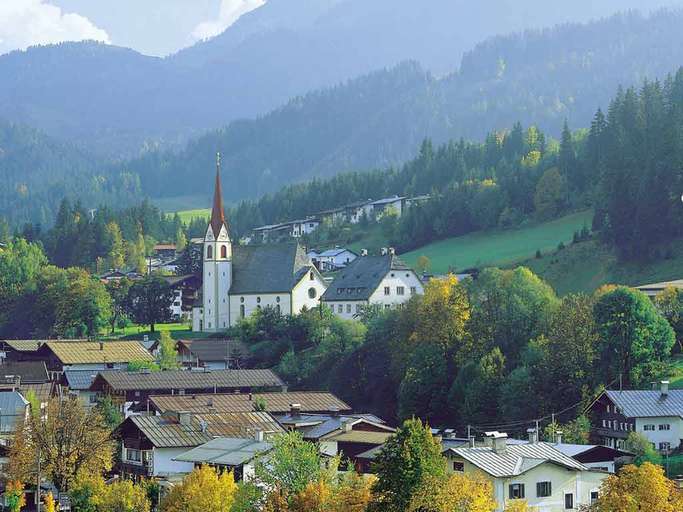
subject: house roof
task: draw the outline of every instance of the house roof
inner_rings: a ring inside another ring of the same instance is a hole
[[[285,432],[282,428],[268,413],[258,412],[236,413],[189,415],[189,424],[183,425],[179,420],[179,415],[173,414],[159,416],[137,415],[130,416],[126,421],[132,422],[149,440],[156,447],[194,447],[205,443],[217,436],[232,437],[240,437],[258,431],[277,433]]]
[[[337,415],[315,414],[286,414],[275,416],[282,425],[284,425],[295,428],[302,433],[304,438],[316,440],[334,433],[341,430],[345,424],[355,424],[362,421],[367,422],[375,426],[386,429],[387,433],[395,430],[385,425],[382,419],[370,414]]]
[[[95,387],[100,380],[106,382],[113,390],[120,391],[178,389],[239,388],[280,388],[285,386],[284,382],[271,370],[264,369],[234,370],[197,371],[183,370],[173,370],[157,372],[149,372],[101,371],[93,384]]]
[[[388,254],[381,256],[364,256],[356,258],[340,272],[322,296],[322,301],[337,301],[368,300],[378,287],[386,275],[392,271],[403,271],[414,272],[411,268],[395,255]]]
[[[339,433],[325,439],[329,441],[353,443],[365,444],[382,445],[395,433],[391,431],[380,432],[359,430],[351,430],[351,431]]]
[[[29,403],[18,391],[0,391],[0,409],[3,413],[0,417],[0,431],[4,432],[13,431],[18,418],[24,414]]]
[[[64,377],[66,384],[70,389],[77,390],[88,390],[91,386],[98,372],[91,370],[71,370],[67,369],[64,373]]]
[[[386,198],[375,201],[371,203],[374,207],[374,205],[378,205],[378,206],[392,203],[406,199],[405,197],[401,196],[393,196],[395,197]]]
[[[168,283],[172,287],[179,285],[184,284],[190,281],[195,281],[199,284],[199,278],[193,274],[187,274],[189,275],[175,276],[162,276],[162,279]]]
[[[46,382],[42,383],[32,383],[22,384],[18,390],[25,398],[29,393],[33,393],[37,399],[41,402],[46,402],[53,396],[54,386],[54,382]]]
[[[219,361],[223,362],[227,359],[236,355],[248,354],[248,350],[244,344],[238,340],[222,339],[209,339],[199,340],[181,340],[178,342],[190,352],[194,359],[198,359],[201,362],[206,362]]]
[[[228,466],[235,467],[246,463],[250,461],[260,454],[270,451],[273,445],[267,442],[260,442],[254,439],[234,438],[229,438],[219,437],[184,453],[174,458],[174,460],[178,461]]]
[[[330,249],[325,251],[321,253],[317,253],[317,257],[335,257],[346,252],[348,252],[357,256],[358,255],[354,252],[348,249],[344,248],[337,248],[333,249]]]
[[[303,249],[298,244],[285,243],[287,244],[276,244],[237,246],[233,247],[233,281],[230,291],[231,295],[240,294],[263,293],[289,293],[309,269],[313,268],[310,263]]]
[[[147,361],[152,362],[155,358],[137,341],[108,341],[104,342],[82,341],[77,342],[65,341],[49,341],[45,344],[63,364],[88,364],[111,363],[127,363],[133,361]]]
[[[531,444],[508,444],[503,453],[497,453],[490,447],[465,447],[451,448],[446,451],[466,460],[494,477],[511,477],[520,475],[544,463],[551,463],[579,471],[589,470],[585,466],[558,450],[548,443],[533,443]]]
[[[19,352],[34,352],[38,350],[48,340],[3,340],[3,343],[12,349]]]
[[[639,290],[650,296],[654,296],[668,287],[672,287],[683,291],[683,279],[649,284],[638,286],[635,288]]]
[[[597,450],[603,450],[606,452],[611,453],[615,458],[632,455],[629,453],[609,447],[600,445],[583,445],[563,443],[561,444],[555,443],[551,445],[559,451],[570,457],[575,457]]]
[[[42,361],[23,361],[21,362],[6,362],[0,366],[0,380],[7,382],[14,377],[19,377],[22,384],[29,383],[41,383],[50,381],[45,363]]]
[[[230,394],[163,395],[154,395],[149,397],[150,403],[158,411],[163,412],[171,410],[179,410],[193,412],[247,412],[254,411],[254,407],[257,400],[263,400],[265,404],[265,411],[272,413],[286,413],[290,411],[292,404],[300,404],[302,412],[319,412],[332,411],[336,409],[343,412],[352,410],[350,406],[330,393],[320,392],[284,392],[280,393]]]
[[[683,417],[683,390],[669,390],[667,395],[662,395],[661,390],[633,390],[619,391],[607,390],[603,393],[629,418],[644,417]]]

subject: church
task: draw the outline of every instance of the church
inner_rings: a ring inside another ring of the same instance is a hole
[[[235,325],[242,319],[248,317],[257,310],[270,306],[284,315],[298,314],[305,307],[309,309],[319,305],[320,298],[326,290],[326,284],[322,276],[309,260],[303,248],[297,243],[254,245],[233,245],[223,208],[219,162],[217,166],[214,196],[210,221],[203,241],[203,279],[200,306],[193,309],[193,331],[204,332],[216,332]]]

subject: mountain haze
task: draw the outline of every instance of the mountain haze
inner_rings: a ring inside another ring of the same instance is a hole
[[[286,102],[290,98],[412,59],[438,75],[458,69],[462,54],[487,37],[533,27],[542,27],[569,20],[581,21],[632,7],[643,7],[636,0],[581,0],[550,4],[541,0],[485,0],[478,2],[447,0],[269,0],[263,7],[245,15],[220,36],[165,59],[142,56],[134,51],[86,42],[29,49],[0,57],[0,117],[33,126],[51,135],[80,143],[101,155],[113,158],[135,155],[157,145],[175,146],[193,136],[240,118],[259,116]],[[647,8],[671,4],[672,0],[651,0]]]

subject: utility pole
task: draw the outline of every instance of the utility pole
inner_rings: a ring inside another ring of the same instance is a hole
[[[36,500],[36,508],[37,512],[40,512],[41,508],[41,464],[40,447],[38,447],[38,451],[37,456],[38,457],[37,464],[37,479]]]
[[[551,416],[552,432],[552,442],[555,443],[556,443],[556,430],[555,419],[555,415],[553,412]]]

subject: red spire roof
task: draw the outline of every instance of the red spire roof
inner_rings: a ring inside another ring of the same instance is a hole
[[[220,233],[222,226],[226,226],[227,231],[227,225],[224,212],[222,197],[222,193],[220,175],[220,153],[217,153],[217,165],[214,196],[210,224],[213,231],[214,237],[218,237]]]

